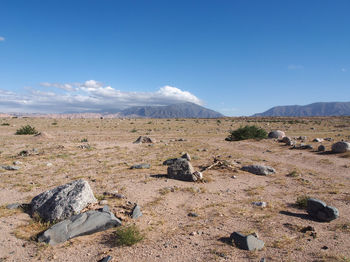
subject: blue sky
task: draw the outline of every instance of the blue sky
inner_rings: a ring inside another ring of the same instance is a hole
[[[0,0],[0,111],[53,112],[95,110],[145,104],[167,104],[183,101],[195,102],[230,116],[250,115],[280,105],[306,104],[321,101],[350,101],[350,0],[310,0],[306,1],[290,0],[194,1],[188,0],[162,1],[62,0],[37,1],[33,0]]]

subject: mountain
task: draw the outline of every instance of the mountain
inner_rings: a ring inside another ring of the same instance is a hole
[[[215,118],[224,117],[221,113],[211,110],[190,102],[186,102],[184,103],[174,104],[166,106],[143,106],[131,107],[121,111],[121,115],[127,117],[135,117],[158,118]]]
[[[256,114],[252,116],[294,116],[298,117],[317,116],[346,116],[350,115],[350,102],[318,102],[307,105],[302,106],[298,105],[282,106],[277,106],[270,109],[262,113]]]

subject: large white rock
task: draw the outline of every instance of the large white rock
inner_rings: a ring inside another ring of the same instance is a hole
[[[268,135],[268,138],[274,138],[281,139],[286,136],[284,132],[279,130],[273,130],[275,131],[271,131]]]
[[[98,202],[94,195],[87,181],[83,180],[77,180],[70,183],[65,184],[44,192],[33,198],[31,202],[31,211],[32,215],[37,214],[45,221],[59,221],[80,213],[87,205]]]

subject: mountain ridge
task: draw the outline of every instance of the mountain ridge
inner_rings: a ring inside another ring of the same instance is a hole
[[[317,102],[306,105],[295,105],[279,106],[273,107],[264,112],[252,115],[253,117],[264,116],[292,116],[296,117],[319,116],[346,116],[350,115],[350,102]]]

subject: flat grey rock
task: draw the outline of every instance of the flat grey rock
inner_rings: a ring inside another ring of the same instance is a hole
[[[331,148],[333,153],[344,153],[348,151],[350,151],[350,143],[344,141],[340,141],[335,143],[334,143]]]
[[[274,174],[276,172],[274,168],[268,166],[258,165],[250,165],[246,166],[243,166],[241,169],[241,170],[252,173],[258,175],[267,175]]]
[[[307,202],[307,211],[310,216],[322,222],[329,222],[339,217],[339,212],[337,208],[331,206],[327,206],[326,203],[318,199],[309,198]]]
[[[142,216],[142,214],[141,209],[139,205],[137,205],[133,208],[131,216],[133,219],[136,219]]]
[[[150,168],[150,164],[144,163],[140,164],[137,164],[130,167],[130,169],[148,169]]]
[[[121,221],[115,217],[113,213],[109,212],[93,211],[87,211],[87,212],[76,215],[73,216],[54,225],[38,237],[38,242],[44,242],[51,245],[55,245],[66,241],[72,238],[85,235],[89,235],[98,232],[106,230],[112,227],[121,226]]]
[[[245,250],[253,251],[256,250],[261,250],[264,246],[264,242],[253,235],[250,235],[246,236],[238,232],[233,232],[230,237],[231,241],[239,248]]]
[[[0,167],[4,168],[3,169],[11,171],[19,170],[21,168],[18,166],[12,166],[8,165],[4,165]]]
[[[22,204],[18,203],[12,203],[14,204],[9,204],[5,207],[8,209],[16,209],[22,207]]]
[[[65,184],[44,192],[33,198],[30,204],[32,214],[37,213],[43,220],[48,221],[59,221],[80,213],[86,206],[93,203],[97,203],[97,199],[95,198],[93,193],[87,181],[83,180],[77,180],[70,183]]]

